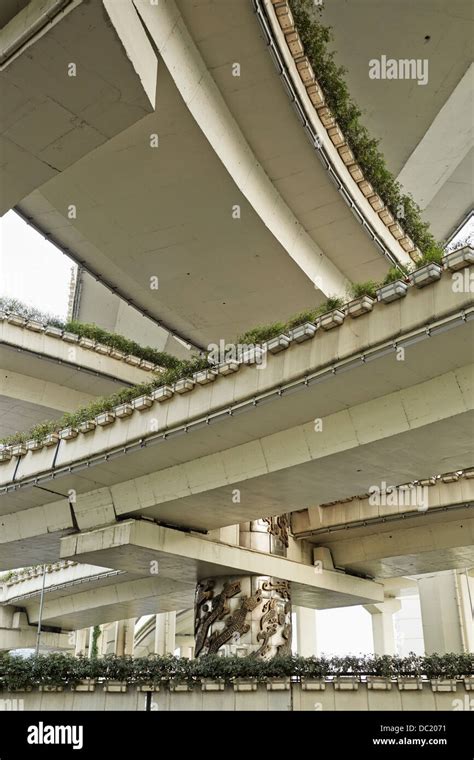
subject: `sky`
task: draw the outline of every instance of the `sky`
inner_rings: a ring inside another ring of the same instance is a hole
[[[0,221],[0,296],[15,297],[27,304],[59,317],[66,318],[69,293],[69,284],[73,262],[22,220],[14,211],[9,211]]]

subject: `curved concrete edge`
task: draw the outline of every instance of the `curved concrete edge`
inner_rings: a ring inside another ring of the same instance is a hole
[[[173,0],[153,6],[146,0],[134,0],[135,5],[158,49],[186,105],[207,139],[238,187],[267,227],[295,262],[308,277],[325,295],[342,295],[347,291],[348,281],[311,238],[286,204],[259,163],[227,106],[215,82],[200,55]]]
[[[382,247],[398,262],[405,265],[412,264],[412,259],[395,238],[365,197],[329,137],[328,132],[320,120],[317,110],[311,101],[296,64],[295,59],[290,50],[285,36],[281,28],[271,0],[253,0],[257,9],[264,7],[274,42],[283,60],[305,114],[319,138],[331,167],[357,209],[367,224],[366,230],[371,236],[375,236],[382,243]]]

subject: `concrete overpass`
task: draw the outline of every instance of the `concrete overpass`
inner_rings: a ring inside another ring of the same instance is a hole
[[[403,301],[379,306],[359,320],[347,320],[334,331],[317,330],[315,338],[268,357],[266,368],[243,365],[239,371],[192,390],[108,425],[69,441],[60,440],[54,452],[46,448],[3,463],[0,469],[3,534],[1,558],[4,568],[17,565],[20,548],[23,564],[57,558],[59,538],[74,529],[87,530],[129,517],[147,517],[169,525],[205,531],[272,513],[298,510],[317,499],[323,503],[366,492],[371,484],[384,481],[398,483],[431,476],[432,472],[472,467],[472,397],[469,360],[472,345],[471,294],[454,293],[447,274],[436,285],[420,290],[411,288]],[[403,361],[396,361],[396,350],[406,347]],[[123,460],[128,464],[124,480]],[[338,476],[343,466],[346,478]]]
[[[2,411],[0,426],[0,438],[19,431],[27,430],[46,419],[54,419],[67,411],[71,411],[87,404],[101,396],[107,396],[125,387],[149,381],[151,372],[161,370],[152,364],[111,349],[94,341],[81,339],[77,335],[42,325],[33,321],[28,322],[18,315],[0,315],[0,365],[2,369],[0,380],[0,407]]]
[[[419,482],[396,488],[385,483],[373,487],[372,494],[321,507],[312,507],[292,514],[292,528],[294,536],[329,550],[334,566],[380,579],[470,567],[474,565],[474,519],[473,515],[474,495],[473,469],[458,473],[448,473],[440,477],[427,478]]]
[[[128,55],[117,61],[117,72],[126,67],[140,102],[156,98],[156,110],[89,152],[84,148],[78,158],[27,182],[21,200],[17,194],[5,206],[19,201],[18,209],[114,291],[182,337],[201,346],[219,337],[229,338],[258,322],[272,321],[276,303],[283,318],[305,305],[312,305],[325,294],[343,293],[349,280],[380,276],[387,270],[388,260],[406,262],[409,257],[364,196],[330,138],[310,100],[270,2],[256,6],[257,16],[250,3],[241,1],[238,14],[229,14],[227,2],[216,3],[210,16],[206,4],[164,3],[154,6],[138,2],[104,3],[110,22],[99,8],[74,2],[53,29],[75,51],[80,64],[90,45],[80,35],[70,42],[74,24],[89,24],[109,64],[120,53],[110,31],[113,26]],[[18,67],[41,94],[45,87],[44,75],[20,54],[6,65],[2,74],[9,97]],[[264,42],[283,60],[293,100],[304,117],[302,125],[292,108]],[[144,22],[153,44],[144,38],[139,51],[130,49],[127,31]],[[67,89],[69,110],[79,109],[79,89]],[[35,126],[34,110],[24,125],[26,140]],[[156,91],[143,73],[143,68],[157,73]],[[160,292],[149,290],[151,276],[159,276]],[[241,77],[232,76],[232,61],[240,61]],[[157,149],[150,147],[150,135],[162,136]],[[67,197],[79,212],[71,217],[65,202]],[[27,98],[27,88],[19,82],[17,97]],[[141,76],[142,91],[129,62]],[[49,32],[41,37],[41,46],[48,45]],[[53,61],[58,52],[54,47],[48,52]],[[48,134],[56,120],[47,121]],[[307,133],[314,134],[312,146],[307,139]],[[101,115],[107,132],[107,113]],[[19,163],[10,165],[21,175]],[[93,90],[88,80],[79,84]],[[257,18],[264,24],[263,37]],[[223,252],[220,240],[228,240]]]
[[[321,17],[322,23],[332,27],[337,63],[346,69],[345,76],[351,95],[363,112],[363,122],[373,136],[380,140],[380,147],[389,168],[420,206],[436,238],[446,239],[474,206],[472,179],[474,154],[472,118],[473,98],[473,70],[470,46],[470,27],[472,23],[472,8],[468,0],[455,0],[447,4],[422,0],[415,4],[407,0],[394,3],[382,0],[375,5],[369,0],[363,0],[356,5],[334,0],[325,4]],[[369,79],[369,61],[383,55],[388,59],[427,61],[427,83],[419,86],[416,78]]]

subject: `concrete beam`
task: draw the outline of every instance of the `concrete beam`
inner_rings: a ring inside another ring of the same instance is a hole
[[[63,539],[61,547],[61,557],[75,561],[110,566],[129,572],[147,575],[158,573],[160,578],[169,578],[193,586],[202,578],[224,575],[267,575],[288,580],[292,587],[292,597],[295,604],[315,608],[322,608],[362,603],[362,597],[371,597],[375,602],[383,598],[383,588],[372,582],[338,573],[323,570],[282,558],[234,546],[213,542],[193,534],[169,529],[144,521],[128,520],[117,525],[79,534]]]

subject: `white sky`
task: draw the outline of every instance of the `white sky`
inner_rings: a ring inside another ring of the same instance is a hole
[[[15,297],[27,304],[62,318],[66,317],[69,292],[70,273],[73,262],[22,220],[14,211],[9,211],[0,221],[0,296]]]

